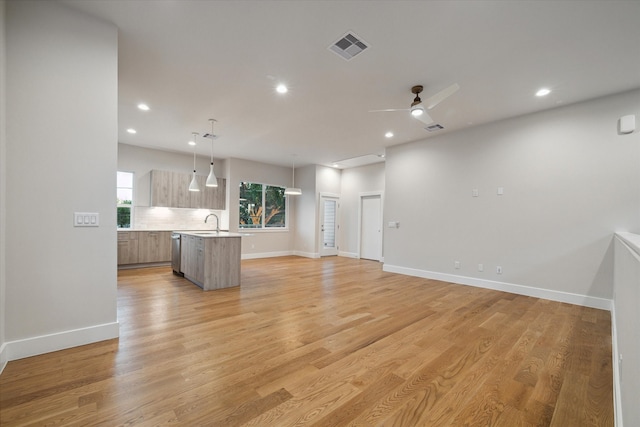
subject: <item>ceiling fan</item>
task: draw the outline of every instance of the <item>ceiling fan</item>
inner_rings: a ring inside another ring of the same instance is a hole
[[[411,92],[416,95],[410,107],[411,108],[399,109],[370,110],[369,112],[383,112],[406,111],[410,111],[412,116],[425,124],[429,124],[433,123],[433,119],[427,114],[427,110],[430,110],[460,89],[459,84],[455,83],[450,86],[426,99],[425,101],[422,101],[419,95],[423,90],[423,85],[416,85],[411,88]]]

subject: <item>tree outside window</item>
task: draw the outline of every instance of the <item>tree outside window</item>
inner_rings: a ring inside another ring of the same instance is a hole
[[[133,173],[129,172],[125,172],[117,171],[117,228],[131,228],[131,218],[133,203]]]
[[[286,199],[284,193],[285,187],[272,186],[263,184],[246,182],[240,182],[239,217],[239,228],[251,228],[255,229],[278,228],[286,228]]]

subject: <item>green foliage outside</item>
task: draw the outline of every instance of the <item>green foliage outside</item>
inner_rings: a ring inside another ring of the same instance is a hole
[[[130,228],[131,224],[131,209],[128,207],[117,207],[117,227],[120,228]]]
[[[262,228],[264,219],[265,228],[281,228],[285,227],[286,208],[285,201],[284,188],[253,183],[240,182],[240,209],[239,228]]]

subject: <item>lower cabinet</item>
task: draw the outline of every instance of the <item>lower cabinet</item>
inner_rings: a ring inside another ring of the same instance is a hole
[[[138,263],[138,236],[136,232],[118,232],[117,263],[119,265],[133,264]]]
[[[156,263],[171,262],[171,231],[118,231],[118,265]]]
[[[220,237],[202,237],[182,234],[181,247],[181,270],[185,278],[191,281],[206,291],[231,287],[240,285],[241,275],[241,235]]]
[[[165,231],[139,231],[138,234],[138,263],[146,263],[165,262],[171,260],[171,232]]]
[[[181,272],[202,287],[204,282],[204,238],[188,235],[182,235],[181,254]]]

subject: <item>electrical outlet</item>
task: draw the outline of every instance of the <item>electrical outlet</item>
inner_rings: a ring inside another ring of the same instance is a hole
[[[502,268],[501,266],[497,266],[496,269],[496,273],[498,274],[502,274]]]
[[[483,272],[484,269],[483,264],[478,264],[478,270],[479,272]]]
[[[455,261],[454,264],[454,268],[456,269],[460,269],[460,261]]]

